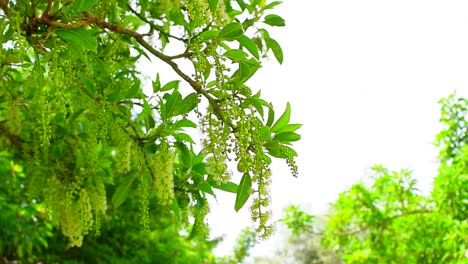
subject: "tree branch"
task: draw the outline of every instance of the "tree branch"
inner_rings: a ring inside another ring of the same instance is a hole
[[[152,30],[150,32],[154,29],[158,31],[159,33],[164,35],[167,37],[173,38],[180,41],[185,42],[188,40],[174,36],[164,31],[163,27],[160,26],[150,21],[145,17],[132,8],[130,4],[127,4],[127,8],[141,20],[149,25]]]
[[[24,149],[24,148],[21,142],[18,137],[14,135],[0,122],[0,130],[12,143],[18,150],[23,151]]]
[[[42,16],[45,17],[43,16],[48,16],[52,5],[53,4],[53,0],[48,0],[48,2],[45,10]]]
[[[178,58],[187,57],[191,53],[187,52],[173,56],[168,56],[157,50],[146,41],[144,39],[144,35],[116,24],[106,22],[99,18],[94,16],[89,12],[84,12],[85,17],[81,20],[84,22],[73,24],[67,24],[50,19],[52,18],[46,15],[39,18],[33,18],[29,23],[24,25],[24,28],[33,28],[37,27],[37,24],[44,24],[56,27],[58,28],[73,29],[89,26],[94,24],[102,29],[107,29],[111,31],[132,37],[149,52],[167,64],[184,80],[199,94],[203,95],[209,102],[213,109],[216,116],[221,120],[227,124],[234,130],[236,129],[235,125],[229,119],[225,117],[221,108],[218,103],[218,101],[203,89],[202,85],[183,72],[173,60]]]

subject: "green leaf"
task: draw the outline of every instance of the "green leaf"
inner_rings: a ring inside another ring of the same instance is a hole
[[[252,77],[259,68],[258,66],[253,66],[252,64],[248,64],[243,62],[239,64],[239,67],[237,71],[232,75],[232,79],[238,82],[242,82],[241,83],[245,82]]]
[[[219,33],[218,31],[214,30],[209,30],[201,33],[198,37],[199,40],[202,41],[208,41],[213,39],[217,37]]]
[[[171,95],[167,94],[165,96],[166,100],[165,107],[165,115],[162,114],[162,110],[161,112],[162,118],[165,119],[169,118],[175,115],[174,114],[174,113],[182,101],[182,96],[178,90],[176,88]]]
[[[270,105],[268,109],[269,109],[268,114],[268,119],[266,125],[268,126],[272,126],[272,125],[274,121],[275,115],[273,107]]]
[[[208,183],[204,181],[205,182],[201,182],[199,186],[200,190],[206,193],[208,193],[214,196],[215,196],[215,195],[211,187]]]
[[[140,86],[141,84],[139,80],[137,79],[130,89],[129,89],[125,95],[125,98],[130,99],[134,98],[138,98],[139,96],[138,97],[140,90]]]
[[[222,55],[234,61],[246,61],[248,56],[244,51],[237,49],[232,49],[227,51]]]
[[[95,53],[97,53],[97,42],[95,38],[92,34],[90,30],[87,30],[83,28],[79,28],[70,30],[61,28],[56,30],[57,35],[58,35],[65,40],[80,46],[86,49]]]
[[[175,139],[179,140],[180,141],[186,141],[190,143],[195,144],[195,143],[191,137],[188,134],[184,133],[178,133],[174,135]]]
[[[157,73],[156,79],[153,83],[152,81],[153,91],[154,93],[159,92],[161,89],[161,85],[160,80],[159,73]]]
[[[261,65],[254,59],[248,59],[248,54],[241,50],[237,49],[232,49],[227,51],[222,55],[230,59],[235,62],[243,63],[248,65],[251,66],[259,68]]]
[[[254,107],[262,117],[263,118],[264,113],[263,106],[262,102],[260,102],[264,100],[258,98],[250,97],[251,98],[247,98],[246,101],[247,102],[254,106]]]
[[[1,35],[0,33],[0,44],[2,44],[12,39],[12,37],[14,32],[13,27],[9,24],[7,24],[6,29]]]
[[[279,131],[278,131],[279,133],[286,132],[293,132],[302,127],[302,124],[288,124],[288,125]]]
[[[131,185],[137,174],[132,170],[123,177],[127,178],[119,186],[114,193],[112,197],[112,202],[113,204],[116,208],[120,206],[125,200],[127,196],[130,189]]]
[[[274,144],[270,146],[266,146],[266,148],[271,156],[278,158],[287,158],[291,156],[296,156],[298,155],[296,151],[293,149],[287,146],[276,144]]]
[[[241,35],[237,40],[241,46],[246,48],[256,59],[259,59],[259,54],[257,46],[253,40],[244,35]]]
[[[261,135],[262,135],[263,140],[266,141],[271,139],[271,135],[270,128],[268,126],[264,126],[259,130]]]
[[[162,87],[160,91],[166,91],[176,88],[178,88],[180,81],[181,80],[176,80],[172,81],[166,84]]]
[[[155,122],[153,116],[153,114],[151,108],[146,99],[143,99],[143,111],[145,123],[146,129],[148,131],[155,126]]]
[[[218,34],[217,38],[220,39],[230,40],[234,40],[243,35],[243,31],[241,23],[233,22],[228,24],[218,33]]]
[[[277,5],[281,4],[283,2],[279,1],[275,1],[273,2],[268,4],[262,9],[266,10],[271,9]]]
[[[97,1],[95,0],[75,0],[72,6],[72,10],[76,11],[77,12],[81,12],[86,11],[90,9],[95,6]]]
[[[191,111],[198,105],[198,94],[196,93],[192,93],[187,96],[187,97],[183,99],[178,108],[175,109],[173,113],[173,116],[175,116],[189,113]]]
[[[281,47],[277,41],[271,38],[266,38],[265,41],[268,48],[272,50],[275,57],[280,64],[284,63],[283,62],[283,52]]]
[[[170,206],[175,217],[176,223],[180,223],[181,219],[180,213],[180,209],[178,203],[177,204],[177,199],[172,199],[172,201],[171,206]]]
[[[96,92],[96,88],[94,87],[94,83],[85,75],[80,73],[78,75],[86,88],[91,95],[92,98],[94,94]]]
[[[281,142],[286,142],[284,143],[290,142],[297,141],[301,139],[301,137],[299,134],[292,132],[281,132],[283,133],[276,134],[274,138],[274,140],[277,140]]]
[[[278,15],[274,14],[270,14],[266,16],[265,15],[264,22],[265,23],[271,26],[285,26],[285,20],[281,17]]]
[[[247,4],[242,0],[236,0],[236,1],[241,9],[244,10],[247,6]]]
[[[235,193],[237,193],[238,187],[238,185],[232,182],[228,182],[219,184],[216,183],[216,181],[212,180],[208,182],[210,183],[210,185],[214,188],[228,192]]]
[[[271,132],[275,133],[279,131],[287,125],[290,119],[290,111],[291,111],[289,102],[287,103],[285,111],[283,114],[276,122],[272,127],[271,130]]]
[[[210,9],[213,13],[214,12],[217,10],[218,4],[218,0],[209,0],[209,3]]]
[[[235,210],[238,211],[242,208],[250,196],[251,192],[252,184],[250,175],[247,173],[245,173],[242,178],[238,188],[236,197],[235,206]]]
[[[189,127],[196,128],[197,126],[197,124],[189,120],[184,118],[184,119],[179,120],[173,125],[178,128],[183,127]]]

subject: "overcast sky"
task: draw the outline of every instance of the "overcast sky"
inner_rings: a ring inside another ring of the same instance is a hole
[[[271,36],[279,41],[284,51],[284,64],[280,66],[273,60],[267,63],[250,84],[254,88],[261,89],[264,97],[282,111],[289,100],[292,106],[292,122],[305,124],[299,131],[303,139],[296,145],[299,155],[297,160],[300,171],[299,179],[293,178],[284,162],[278,161],[273,164],[272,200],[275,220],[281,217],[283,208],[290,204],[299,204],[313,214],[326,213],[327,205],[337,199],[338,194],[357,181],[369,175],[369,168],[375,164],[381,164],[393,170],[410,169],[421,184],[421,190],[430,191],[432,178],[437,174],[437,151],[433,144],[435,136],[440,129],[438,100],[455,91],[461,96],[468,96],[468,1],[398,0],[387,1],[371,0],[350,0],[302,1],[286,1],[274,11],[286,19],[286,27],[272,31]],[[217,250],[221,254],[229,252],[240,229],[251,224],[247,206],[237,213],[233,209],[234,195],[219,193],[219,204],[214,203],[208,220],[214,236],[227,234],[225,241]],[[278,244],[282,237],[278,236],[255,247],[254,255],[268,254],[273,244]]]

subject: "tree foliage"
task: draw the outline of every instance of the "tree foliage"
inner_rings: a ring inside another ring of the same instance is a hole
[[[442,111],[441,121],[445,127],[437,136],[436,144],[440,150],[440,164],[438,176],[434,180],[434,189],[430,195],[423,195],[416,187],[416,181],[409,170],[391,171],[381,166],[374,166],[372,178],[367,182],[357,183],[341,194],[336,202],[332,204],[325,226],[322,230],[313,230],[318,228],[312,224],[313,217],[295,207],[291,207],[283,221],[298,237],[306,235],[311,241],[320,236],[323,245],[340,256],[345,263],[468,263],[468,128],[468,103],[466,99],[452,95],[441,101]],[[314,263],[328,263],[319,261]]]
[[[188,237],[206,237],[207,230],[204,218],[209,211],[206,195],[214,195],[214,189],[237,193],[235,210],[240,210],[248,199],[253,199],[251,210],[257,232],[263,237],[270,236],[272,229],[269,220],[269,202],[270,164],[273,157],[285,159],[293,174],[298,174],[294,159],[297,154],[290,146],[301,137],[296,132],[300,125],[290,123],[290,105],[278,119],[273,107],[248,85],[248,81],[260,68],[267,55],[271,54],[282,64],[283,53],[279,44],[270,36],[268,29],[273,26],[285,26],[284,20],[272,11],[279,1],[268,3],[262,0],[128,1],[62,0],[0,1],[0,98],[0,143],[3,157],[24,169],[20,195],[27,208],[40,211],[53,226],[58,226],[71,246],[82,246],[85,235],[106,232],[106,216],[124,209],[129,200],[137,202],[137,222],[148,231],[152,226],[152,195],[162,212],[189,231]],[[154,68],[154,76],[143,76],[136,65],[146,57]],[[160,64],[166,64],[178,78],[166,80]],[[12,174],[6,173],[1,176],[16,188]],[[201,132],[201,145],[193,138],[197,131]],[[238,173],[233,173],[228,167],[236,162]],[[50,232],[50,227],[44,227],[43,232]]]

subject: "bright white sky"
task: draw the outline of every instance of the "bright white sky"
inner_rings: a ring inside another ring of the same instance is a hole
[[[462,96],[468,96],[468,1],[443,0],[364,0],[286,1],[274,11],[286,19],[286,27],[272,32],[271,36],[279,41],[285,53],[284,64],[280,66],[273,60],[266,64],[250,84],[254,87],[262,90],[263,97],[272,102],[281,112],[287,101],[291,102],[293,122],[305,124],[299,132],[303,139],[295,146],[299,153],[298,162],[301,175],[297,179],[292,177],[285,163],[278,161],[273,166],[272,200],[275,220],[281,217],[283,208],[290,204],[299,204],[313,214],[326,213],[327,205],[335,200],[340,192],[369,174],[369,167],[378,163],[394,170],[405,168],[413,170],[415,176],[421,183],[421,190],[430,190],[431,182],[437,171],[437,151],[432,143],[440,127],[438,121],[440,108],[437,101],[455,91]],[[208,219],[214,236],[227,234],[225,241],[218,249],[219,255],[230,251],[240,230],[251,223],[247,206],[237,213],[233,209],[234,195],[220,193]],[[272,245],[279,243],[280,237],[276,236],[254,248],[253,255],[272,254]]]

